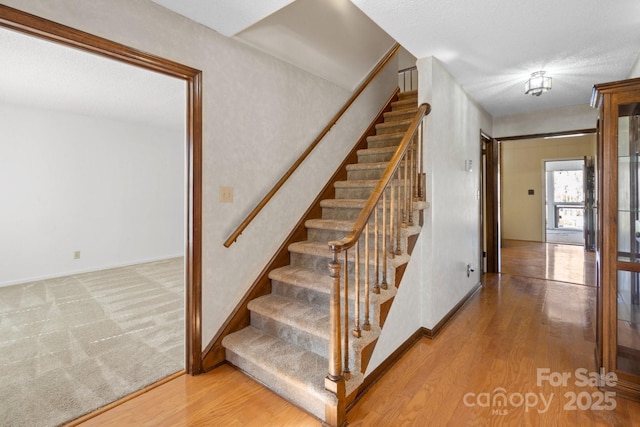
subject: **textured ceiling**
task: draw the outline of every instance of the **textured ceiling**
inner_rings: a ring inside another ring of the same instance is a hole
[[[182,80],[68,47],[5,29],[0,27],[0,55],[2,62],[0,69],[0,102],[58,110],[76,112],[86,115],[104,117],[178,129],[183,129],[186,121],[186,83]]]
[[[471,2],[432,0],[408,0],[401,2],[374,0],[351,0],[417,58],[433,56],[443,62],[448,70],[469,94],[494,116],[571,105],[589,103],[592,84],[626,78],[640,51],[640,0],[541,0],[535,1],[489,0]],[[531,73],[543,69],[553,78],[553,90],[538,97],[523,95],[524,83]]]
[[[236,0],[153,0],[158,3],[201,23],[221,33],[256,44],[250,26],[261,28],[259,48],[308,70],[317,70],[317,57],[305,51],[320,48],[324,52],[332,48],[334,35],[340,33],[344,36],[342,46],[345,51],[352,45],[360,49],[373,49],[359,44],[367,35],[380,32],[369,25],[356,26],[346,18],[325,24],[323,33],[312,27],[306,31],[292,30],[301,21],[314,19],[314,8],[325,7],[353,15],[349,1],[360,9],[376,24],[417,58],[433,56],[440,60],[465,90],[493,116],[588,103],[593,84],[626,78],[640,51],[640,0],[540,0],[536,2],[507,0],[462,1],[442,0],[412,0],[394,1],[372,0],[297,0],[292,4],[283,0],[240,1]],[[524,83],[531,73],[543,69],[553,78],[553,89],[539,97],[524,96]],[[277,17],[285,10],[297,6],[295,15]],[[329,76],[322,76],[341,85],[341,76],[336,74]],[[370,47],[377,43],[375,37],[370,37]],[[339,66],[329,71],[339,73]]]
[[[486,0],[482,2],[455,2],[451,0],[413,0],[393,1],[369,0],[153,0],[158,3],[224,34],[262,50],[351,90],[395,40],[417,58],[433,56],[439,59],[465,90],[493,116],[588,103],[593,84],[627,78],[640,50],[640,0],[541,0],[536,3],[510,0]],[[55,44],[0,30],[0,101],[27,104],[37,102],[42,106],[176,127],[184,124],[185,86],[183,81]],[[553,89],[539,97],[524,96],[524,83],[530,73],[543,69],[553,78]]]

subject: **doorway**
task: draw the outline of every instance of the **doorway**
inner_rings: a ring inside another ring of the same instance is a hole
[[[595,205],[592,199],[584,199],[585,187],[594,188],[593,175],[587,171],[589,167],[593,170],[591,161],[595,156],[596,141],[594,129],[557,134],[524,136],[500,139],[500,190],[501,260],[500,273],[591,285],[595,281],[593,252],[586,252],[583,246],[570,245],[547,241],[547,227],[552,231],[578,229],[580,242],[587,242],[588,217],[593,210],[584,207]],[[557,181],[561,183],[564,178],[571,180],[573,192],[580,195],[575,197],[559,197],[557,203],[547,201],[547,193],[553,194],[553,187],[548,192],[547,187],[552,185],[545,175],[555,172],[544,168],[547,160],[578,160],[574,167],[564,169],[576,169],[580,172],[563,173],[566,177],[557,176]],[[585,167],[585,157],[590,159]],[[593,237],[589,236],[589,242],[593,241]]]
[[[76,49],[84,53],[151,71],[182,80],[186,88],[183,94],[184,117],[183,144],[182,152],[186,158],[184,165],[185,171],[178,184],[183,187],[186,194],[180,207],[185,217],[182,233],[184,237],[183,248],[184,252],[185,312],[185,369],[187,373],[194,374],[201,372],[201,258],[201,181],[202,113],[201,72],[192,68],[144,53],[131,48],[24,13],[0,4],[0,27]],[[77,257],[82,256],[77,250]]]
[[[565,160],[544,160],[545,178],[544,195],[545,205],[544,224],[545,242],[551,243],[584,246],[585,242],[584,234],[585,226],[585,217],[584,213],[585,203],[585,190],[584,179],[585,159],[569,159]]]

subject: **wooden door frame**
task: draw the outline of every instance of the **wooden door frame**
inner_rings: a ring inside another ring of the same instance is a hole
[[[193,375],[202,372],[201,301],[202,192],[202,72],[187,66],[143,52],[127,46],[26,13],[4,5],[0,5],[0,26],[12,30],[94,54],[185,80],[187,84],[186,150],[187,202],[185,264],[185,317],[186,329],[185,350],[186,354],[185,371]]]
[[[499,143],[506,141],[510,141],[532,139],[537,139],[551,137],[564,137],[583,134],[596,134],[596,128],[589,128],[587,129],[583,129],[564,131],[523,135],[516,136],[495,138],[493,141],[497,146],[493,148],[500,152],[501,146],[498,146]],[[501,192],[500,183],[498,182],[497,187],[494,187],[494,190],[498,191],[498,197],[497,204],[492,206],[497,214],[498,236],[497,244],[500,246],[500,234],[499,226],[501,219],[501,215],[499,204],[499,199]],[[496,153],[500,161],[494,165],[495,172],[491,175],[495,175],[497,180],[499,181],[500,176],[499,171],[501,161],[502,161],[501,154]],[[499,257],[497,263],[498,273],[500,270],[500,260]],[[498,258],[500,251],[498,247]]]
[[[485,162],[481,162],[484,169],[484,174],[481,170],[481,182],[484,175],[486,181],[482,186],[485,190],[482,195],[481,211],[485,206],[484,210],[482,230],[483,236],[480,240],[483,241],[486,237],[486,273],[500,273],[500,209],[499,204],[500,192],[499,171],[500,167],[499,160],[499,149],[497,140],[481,132],[480,139],[481,145],[484,144],[484,148]]]

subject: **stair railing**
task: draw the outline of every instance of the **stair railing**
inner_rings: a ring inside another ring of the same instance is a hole
[[[224,242],[224,246],[228,248],[233,244],[246,228],[286,182],[296,170],[326,135],[369,84],[384,68],[398,50],[400,45],[396,43],[379,62],[373,70],[365,78],[342,108],[338,112],[310,145],[291,166],[288,170],[267,194],[263,198],[258,204]]]
[[[335,393],[339,399],[344,398],[345,382],[350,378],[349,357],[349,312],[349,282],[350,278],[349,263],[353,265],[354,293],[352,334],[359,338],[364,330],[370,330],[369,307],[370,292],[379,294],[381,289],[387,289],[387,259],[402,254],[401,241],[401,229],[413,225],[413,202],[425,200],[425,176],[422,163],[423,153],[423,121],[432,108],[426,103],[420,106],[400,144],[355,222],[353,228],[342,240],[329,242],[329,248],[332,255],[329,265],[329,274],[332,279],[330,309],[329,366],[324,388]],[[364,314],[360,314],[360,293],[363,287],[364,300]],[[364,246],[364,258],[361,257],[361,239]],[[373,238],[372,251],[369,242]],[[341,287],[341,275],[345,284]],[[364,271],[361,275],[361,263]]]
[[[398,84],[401,92],[410,91],[416,89],[418,84],[417,80],[418,76],[417,67],[413,65],[413,67],[406,68],[398,71]]]

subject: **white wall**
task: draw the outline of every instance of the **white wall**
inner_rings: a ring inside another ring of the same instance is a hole
[[[587,104],[579,105],[559,108],[497,117],[493,119],[493,138],[499,138],[513,136],[533,135],[543,133],[549,133],[596,128],[597,116],[598,111]]]
[[[0,193],[3,207],[0,213],[0,271],[0,286],[183,255],[184,251],[184,130],[165,129],[56,111],[0,104]],[[74,259],[74,251],[80,251],[80,259]]]
[[[628,76],[628,78],[636,78],[640,77],[640,55],[639,55],[633,65]]]
[[[461,88],[438,60],[432,57],[418,59],[417,64],[419,75],[419,103],[428,102],[433,110],[426,120],[424,160],[427,184],[427,201],[432,205],[425,212],[425,223],[384,328],[369,365],[368,372],[372,371],[420,327],[433,328],[480,280],[480,269],[478,265],[480,258],[480,206],[477,194],[480,185],[479,166],[481,152],[480,131],[492,135],[491,116],[474,102]],[[472,160],[475,166],[472,172],[465,172],[465,160]],[[476,269],[470,276],[466,277],[466,266],[470,262]]]
[[[230,249],[222,247],[224,240],[310,143],[349,97],[350,93],[326,81],[197,24],[150,1],[96,0],[89,2],[82,0],[0,0],[3,4],[184,64],[203,71],[203,297],[202,342],[206,346],[294,225],[397,84],[397,62],[391,64],[346,116],[347,121],[333,128],[319,150],[309,158],[287,184]],[[219,186],[234,187],[234,204],[224,204],[219,202]]]

